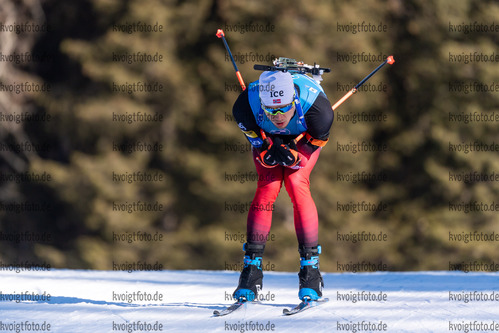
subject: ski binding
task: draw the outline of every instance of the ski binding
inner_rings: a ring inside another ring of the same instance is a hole
[[[228,307],[220,311],[216,310],[214,310],[213,315],[217,317],[227,315],[237,310],[247,303],[249,302],[244,298],[242,298],[240,299]]]
[[[293,308],[291,309],[283,309],[283,314],[286,315],[291,315],[304,311],[308,309],[319,305],[325,303],[329,301],[329,299],[327,298],[320,299],[316,300],[312,300],[306,297],[303,301]]]

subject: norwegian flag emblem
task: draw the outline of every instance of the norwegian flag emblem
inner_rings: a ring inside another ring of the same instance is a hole
[[[280,104],[281,103],[281,99],[273,99],[273,104]]]

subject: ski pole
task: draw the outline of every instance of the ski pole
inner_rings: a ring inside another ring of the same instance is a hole
[[[357,92],[360,87],[361,86],[372,76],[387,63],[391,64],[390,65],[394,63],[395,61],[392,55],[390,55],[387,59],[368,75],[363,79],[353,88],[344,96],[332,106],[333,111],[352,95]]]
[[[239,71],[235,62],[232,54],[226,41],[225,36],[225,35],[222,29],[218,29],[216,35],[218,38],[222,38],[223,42],[228,53],[232,62],[234,68],[236,72],[236,75],[243,91],[247,88],[246,87],[242,77]]]
[[[371,77],[380,69],[387,63],[391,65],[395,62],[395,61],[392,55],[391,55],[387,57],[387,59],[368,75],[363,79],[353,88],[338,101],[331,107],[333,111],[337,108],[352,95],[357,92],[360,87]],[[295,142],[298,142],[305,134],[305,132],[299,135],[299,136],[295,138]]]

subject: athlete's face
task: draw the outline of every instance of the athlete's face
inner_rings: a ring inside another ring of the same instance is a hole
[[[278,129],[285,129],[294,115],[296,109],[294,105],[293,106],[289,111],[288,111],[284,113],[271,114],[267,112],[265,112],[265,113],[268,118]]]

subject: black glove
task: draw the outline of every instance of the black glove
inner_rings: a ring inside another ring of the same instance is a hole
[[[261,165],[267,168],[271,168],[275,167],[279,164],[276,158],[277,156],[277,152],[278,146],[275,145],[274,142],[267,138],[264,142],[257,158]]]
[[[288,167],[292,167],[298,164],[300,160],[295,141],[293,140],[288,144],[284,144],[280,138],[278,146],[275,139],[274,141],[274,145],[277,146],[276,153],[277,154],[276,159],[278,164]]]

